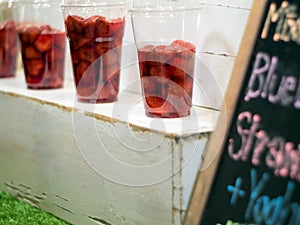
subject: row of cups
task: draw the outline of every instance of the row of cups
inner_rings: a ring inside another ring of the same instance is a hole
[[[125,2],[115,1],[106,2],[93,0],[64,0],[60,2],[52,0],[16,0],[6,1],[0,0],[0,78],[15,76],[17,55],[21,52],[23,66],[27,87],[31,89],[54,89],[63,87],[66,45],[68,39],[73,70],[73,74],[78,101],[90,103],[104,103],[117,101],[118,96],[121,65],[122,46],[127,16],[129,11],[134,40],[137,48],[139,68],[143,99],[146,115],[152,117],[175,118],[189,115],[192,102],[195,57],[200,19],[200,8],[184,3],[163,0],[142,1],[129,4]]]

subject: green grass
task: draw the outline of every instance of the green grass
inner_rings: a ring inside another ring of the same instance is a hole
[[[62,221],[55,217],[42,210],[32,206],[25,202],[19,200],[6,193],[0,191],[0,225],[68,225],[66,222]]]

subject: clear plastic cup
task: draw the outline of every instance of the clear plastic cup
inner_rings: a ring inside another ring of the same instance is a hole
[[[140,76],[144,106],[146,115],[150,117],[169,118],[175,118],[188,116],[192,105],[193,83],[196,48],[198,40],[198,34],[200,22],[200,13],[201,9],[198,5],[168,1],[147,1],[145,2],[139,1],[139,4],[134,4],[130,12],[134,38],[138,53]]]
[[[17,31],[15,23],[13,19],[13,14],[11,9],[9,6],[7,1],[0,0],[0,78],[12,77],[16,76],[17,57],[18,53]]]
[[[100,1],[64,1],[62,7],[65,21],[65,25],[69,42],[73,68],[73,72],[76,89],[77,98],[79,102],[100,103],[113,102],[117,100],[119,89],[120,72],[122,48],[122,42],[124,34],[126,12],[126,4],[118,1],[112,1],[108,2]]]
[[[63,17],[60,11],[60,2],[53,0],[12,0],[12,6],[19,36],[21,51],[23,65],[27,86],[29,89],[49,89],[62,88],[64,81],[65,56],[66,38],[63,20]]]

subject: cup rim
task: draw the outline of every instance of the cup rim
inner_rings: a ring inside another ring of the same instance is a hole
[[[108,3],[104,2],[102,3],[90,4],[82,3],[76,4],[72,3],[68,3],[60,4],[60,7],[69,7],[78,8],[83,7],[87,8],[100,7],[112,7],[112,6],[116,7],[121,6],[123,7],[127,5],[125,2]]]
[[[196,4],[185,3],[183,4],[178,4],[160,5],[154,5],[148,6],[150,5],[135,7],[131,7],[128,11],[131,13],[138,12],[136,13],[142,12],[140,13],[151,12],[174,12],[193,11],[198,11],[204,8],[203,7],[202,5]]]

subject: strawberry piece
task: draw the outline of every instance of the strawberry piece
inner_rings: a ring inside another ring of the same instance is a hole
[[[155,96],[147,96],[145,97],[145,101],[147,105],[147,107],[154,109],[152,108],[158,108],[162,106],[165,102],[165,100],[163,98]]]
[[[187,50],[190,51],[195,52],[196,48],[195,45],[189,42],[188,42],[181,40],[176,40],[172,42],[171,45],[172,46],[176,46],[181,47],[187,51]]]
[[[84,18],[77,16],[73,15],[69,15],[65,21],[67,35],[70,41],[70,44],[71,48],[77,49],[87,44],[91,43],[92,39],[89,37],[88,37],[85,35]]]
[[[155,95],[156,91],[157,84],[156,84],[155,80],[151,77],[144,77],[141,79],[142,87],[143,91],[145,96],[154,95]]]
[[[81,61],[76,70],[76,80],[77,88],[81,88],[82,86],[86,86],[86,85],[95,87],[95,86],[97,83],[97,77],[96,79],[97,71],[97,65],[88,63],[89,62],[83,61]]]
[[[3,46],[5,51],[7,51],[14,46],[18,45],[17,44],[17,33],[16,26],[14,22],[15,21],[4,21],[0,27],[0,47],[1,45]]]
[[[70,36],[72,40],[74,36],[75,39],[76,35],[77,35],[84,32],[83,24],[84,18],[83,18],[79,16],[73,15],[69,15],[66,19],[65,21],[66,29],[69,37]]]
[[[120,66],[116,64],[110,64],[112,65],[102,67],[102,70],[100,72],[100,79],[101,77],[103,81],[107,81],[108,80],[112,77],[115,76],[115,75],[120,73]]]
[[[41,31],[40,30],[40,29],[34,26],[29,26],[31,27],[24,27],[19,30],[19,36],[21,43],[30,44],[34,43],[38,37]]]
[[[51,50],[51,51],[46,52],[46,57],[49,63],[50,62],[57,60],[64,60],[65,58],[65,49],[59,48],[61,47],[54,46]]]
[[[53,41],[54,45],[62,49],[65,49],[66,45],[66,36],[65,32],[59,32],[54,35],[53,36]]]
[[[110,30],[110,26],[108,22],[106,21],[105,17],[100,16],[96,22],[95,25],[95,37],[102,37],[106,38],[111,37],[112,34]]]
[[[110,42],[102,42],[98,43],[96,42],[95,46],[95,50],[99,56],[100,56],[106,53],[110,48]]]
[[[92,16],[94,17],[90,17],[84,20],[82,24],[83,26],[84,32],[84,36],[87,38],[92,40],[95,39],[95,31],[96,27],[95,29],[96,24],[95,26],[97,19],[98,21],[99,16]]]
[[[26,60],[24,64],[25,70],[25,74],[26,72],[27,76],[39,76],[43,71],[45,67],[44,61],[40,59],[34,59],[30,60]]]
[[[52,31],[53,30],[51,26],[49,25],[41,25],[39,28],[41,32],[41,33],[46,34],[50,31]]]
[[[103,65],[103,67],[108,67],[114,64],[118,65],[119,66],[120,66],[121,56],[121,52],[120,54],[119,49],[115,48],[116,49],[112,49],[108,51],[104,54],[103,54],[101,58]]]
[[[52,35],[46,34],[40,34],[37,39],[34,43],[35,47],[41,52],[45,52],[51,49],[53,44],[52,41]]]
[[[119,88],[118,76],[113,76],[112,79],[105,82],[103,86],[102,84],[99,88],[98,101],[101,102],[112,102],[116,100],[118,94]]]
[[[110,28],[110,32],[114,37],[116,39],[122,39],[122,38],[124,34],[125,23],[125,19],[123,18],[115,18],[117,19],[113,19],[108,23]]]
[[[167,83],[167,81],[168,83],[171,77],[171,75],[166,67],[167,66],[151,66],[149,70],[149,75],[153,77],[156,77],[156,82],[163,84]]]
[[[91,63],[97,59],[98,57],[96,53],[91,46],[85,46],[81,47],[78,51],[78,56],[80,60],[82,60],[87,61]]]
[[[25,53],[24,55],[26,59],[40,59],[42,56],[41,52],[38,51],[34,46],[30,45],[26,46],[28,47],[25,46]]]

